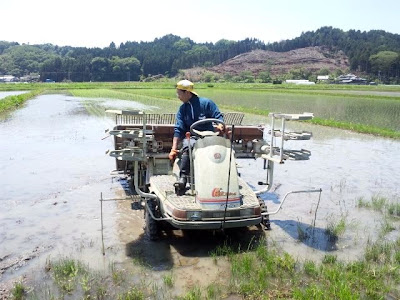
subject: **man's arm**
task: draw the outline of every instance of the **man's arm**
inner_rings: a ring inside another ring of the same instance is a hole
[[[218,106],[211,100],[210,100],[209,104],[209,108],[210,114],[212,118],[219,119],[220,121],[224,121],[223,118],[223,116],[219,110]],[[224,133],[225,131],[225,127],[223,124],[219,123],[216,125],[216,129],[221,133]]]
[[[181,139],[178,137],[173,137],[172,147],[168,157],[172,161],[174,161],[178,153],[178,146]]]
[[[178,137],[173,137],[172,148],[170,149],[175,150],[179,149],[178,148],[179,142],[182,140]]]

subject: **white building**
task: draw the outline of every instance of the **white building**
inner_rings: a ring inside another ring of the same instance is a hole
[[[325,81],[329,80],[329,75],[318,75],[317,78],[318,81]]]
[[[308,80],[286,80],[285,82],[287,83],[299,85],[311,85],[315,84],[315,82],[311,82]]]
[[[12,82],[16,81],[16,77],[11,75],[3,75],[1,76],[0,77],[0,82]]]

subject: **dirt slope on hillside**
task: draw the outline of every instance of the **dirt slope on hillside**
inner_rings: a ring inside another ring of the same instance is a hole
[[[256,75],[260,72],[264,71],[268,71],[274,76],[287,73],[293,69],[298,69],[302,68],[307,69],[315,73],[322,69],[326,68],[332,72],[338,69],[345,71],[349,66],[349,61],[347,56],[341,51],[333,52],[326,48],[322,47],[308,47],[285,52],[276,52],[260,50],[256,50],[239,55],[216,66],[208,68],[195,68],[184,71],[189,77],[198,76],[202,73],[209,71],[221,74],[228,74],[237,75],[244,71],[250,71]]]

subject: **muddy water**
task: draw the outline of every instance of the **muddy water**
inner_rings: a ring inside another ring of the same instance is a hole
[[[283,208],[277,215],[271,216],[273,230],[268,232],[268,236],[282,245],[285,250],[300,258],[318,259],[329,253],[336,255],[343,260],[352,260],[361,258],[368,240],[374,241],[382,231],[382,227],[385,219],[381,213],[374,212],[370,209],[357,208],[358,200],[362,198],[369,203],[372,196],[382,196],[395,203],[400,203],[400,190],[398,184],[400,174],[397,170],[400,166],[400,161],[396,158],[400,149],[400,142],[328,128],[303,125],[297,123],[291,127],[295,130],[312,130],[314,135],[312,141],[287,141],[287,149],[308,149],[313,152],[310,161],[287,161],[282,165],[275,166],[273,193],[263,195],[270,211],[275,211],[280,201],[274,197],[282,198],[288,191],[322,188],[321,199],[318,194],[297,194],[289,196],[284,203]],[[336,224],[341,219],[345,219],[346,231],[337,242],[331,241],[325,233],[325,229],[332,224]],[[386,237],[391,240],[398,238],[399,222],[394,221],[396,230]],[[260,169],[260,162],[248,161],[244,167],[256,168]],[[243,174],[255,188],[257,184],[251,174]],[[305,232],[310,238],[300,241],[299,231]],[[316,226],[310,228],[312,224]]]
[[[123,197],[125,181],[108,175],[114,167],[114,160],[105,155],[105,150],[112,147],[111,139],[102,140],[105,130],[113,125],[113,117],[104,115],[104,108],[136,108],[159,112],[157,107],[148,107],[136,102],[81,99],[62,95],[44,95],[27,102],[25,107],[15,112],[0,124],[0,178],[1,186],[0,201],[2,208],[0,212],[0,281],[6,281],[21,275],[42,271],[46,260],[68,256],[80,259],[95,269],[106,269],[114,262],[125,268],[132,266],[132,259],[143,262],[153,270],[150,274],[157,282],[165,272],[174,272],[176,294],[194,284],[208,284],[222,279],[229,271],[224,263],[215,264],[209,254],[226,242],[242,249],[265,236],[267,243],[276,243],[295,257],[320,260],[327,253],[338,255],[339,259],[356,259],[362,256],[367,241],[377,239],[383,223],[383,215],[368,209],[357,208],[357,198],[362,197],[369,202],[374,195],[380,195],[399,202],[400,163],[398,157],[400,142],[338,130],[295,123],[288,126],[293,130],[312,130],[314,134],[312,141],[289,141],[287,148],[299,149],[304,148],[312,151],[311,161],[289,161],[276,167],[272,192],[262,195],[270,211],[275,210],[286,192],[313,188],[323,188],[321,198],[316,194],[298,194],[288,197],[279,214],[271,216],[272,230],[265,232],[256,227],[225,233],[168,231],[155,246],[143,236],[143,211],[131,211],[129,202],[104,202],[103,212],[105,256],[102,255],[99,194],[106,198]],[[244,160],[240,162],[240,173],[255,189],[259,189],[257,182],[265,179],[262,168],[262,161]],[[344,218],[347,231],[336,241],[330,241],[325,232],[326,226]],[[257,116],[246,116],[246,123],[269,123]],[[397,221],[396,230],[388,235],[388,239],[398,238],[399,226]],[[306,233],[306,238],[300,238],[300,232]]]

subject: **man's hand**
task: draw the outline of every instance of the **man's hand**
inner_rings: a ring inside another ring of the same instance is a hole
[[[218,123],[216,126],[216,128],[220,133],[224,133],[225,131],[225,127],[222,123]]]
[[[169,156],[168,156],[171,161],[175,160],[176,157],[178,153],[178,150],[174,149],[171,149],[170,154],[169,152]]]

